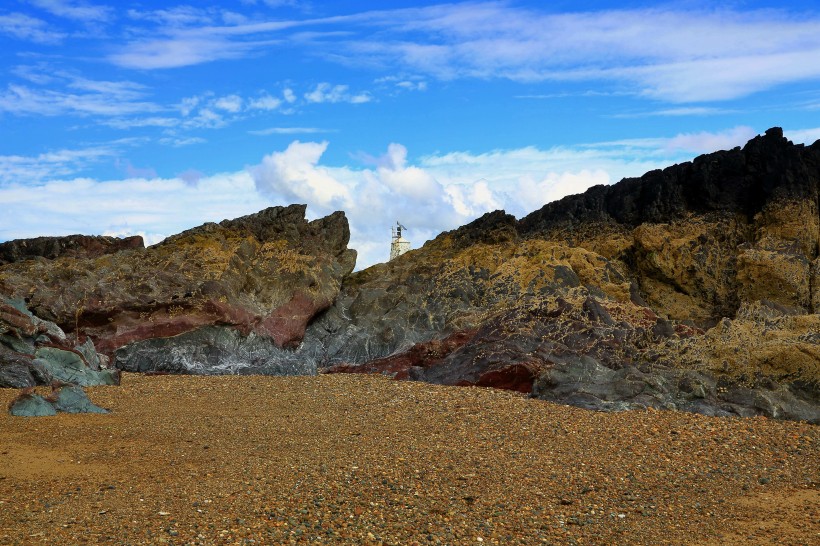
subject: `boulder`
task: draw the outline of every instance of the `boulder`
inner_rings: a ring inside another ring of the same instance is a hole
[[[59,412],[70,413],[109,413],[106,409],[99,407],[91,402],[82,388],[75,385],[71,385],[55,381],[52,385],[52,391],[46,398],[35,392],[33,388],[23,389],[20,393],[9,405],[9,411],[10,415],[31,417],[44,416],[53,416]]]
[[[37,393],[29,392],[23,392],[9,404],[9,413],[14,416],[36,417],[41,416],[52,416],[57,414],[57,411],[49,401]]]
[[[82,388],[75,385],[54,385],[52,393],[46,398],[52,405],[56,411],[68,413],[110,413],[107,409],[102,408],[92,403]]]

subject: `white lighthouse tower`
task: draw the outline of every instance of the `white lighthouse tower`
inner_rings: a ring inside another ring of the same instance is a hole
[[[410,250],[410,242],[402,237],[402,231],[408,229],[397,221],[397,226],[391,228],[391,239],[390,260],[394,259]]]

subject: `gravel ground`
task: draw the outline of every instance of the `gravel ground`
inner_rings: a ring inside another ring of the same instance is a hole
[[[291,543],[432,544],[820,544],[820,427],[765,419],[712,418],[668,411],[641,411],[607,414],[556,405],[493,389],[446,387],[343,374],[314,377],[264,377],[124,376],[122,386],[87,389],[93,402],[113,410],[109,415],[60,415],[48,418],[23,418],[0,414],[0,544],[286,544]],[[17,393],[5,389],[0,395],[3,406]]]

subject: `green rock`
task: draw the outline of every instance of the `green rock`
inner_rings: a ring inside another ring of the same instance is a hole
[[[51,403],[40,395],[33,394],[23,395],[13,401],[9,408],[9,414],[16,416],[36,417],[39,416],[51,416],[56,415],[57,411]]]
[[[92,403],[84,391],[81,387],[68,385],[61,387],[55,391],[49,398],[54,407],[57,411],[69,413],[109,413],[109,411]]]
[[[88,367],[79,354],[73,352],[52,347],[39,347],[35,353],[34,363],[42,366],[54,379],[82,386],[115,385],[119,384],[119,376],[117,371],[107,369],[96,371]]]

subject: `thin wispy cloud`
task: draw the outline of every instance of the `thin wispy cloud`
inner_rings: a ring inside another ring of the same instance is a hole
[[[279,135],[315,134],[336,132],[335,130],[310,127],[273,127],[269,128],[256,130],[251,130],[247,133],[258,136]]]
[[[784,131],[784,136],[796,143],[800,143],[810,145],[820,140],[820,127],[816,127],[814,128],[788,130]]]
[[[792,13],[780,10],[737,11],[730,8],[686,11],[664,7],[648,9],[616,9],[570,13],[541,12],[500,2],[473,2],[416,8],[372,11],[340,17],[278,21],[261,20],[232,25],[197,24],[202,13],[189,10],[152,17],[170,37],[136,39],[108,58],[120,66],[147,69],[178,67],[274,51],[289,40],[317,53],[347,64],[404,68],[409,72],[447,80],[458,78],[499,78],[522,82],[557,81],[608,81],[626,84],[648,97],[677,103],[724,100],[747,95],[788,82],[818,80],[820,75],[820,15],[814,12]],[[304,38],[303,28],[311,27],[310,38]],[[182,20],[186,29],[177,29]]]
[[[607,148],[628,150],[634,154],[644,154],[641,150],[649,150],[653,153],[662,153],[667,154],[673,152],[680,154],[698,154],[730,149],[744,144],[758,133],[749,126],[739,126],[717,132],[705,131],[693,133],[680,133],[672,137],[667,137],[635,139],[627,139],[589,144],[584,146],[592,149],[597,148]]]
[[[92,164],[114,157],[119,153],[119,146],[114,144],[105,146],[95,146],[82,149],[64,149],[43,153],[36,156],[12,155],[0,155],[0,185],[17,184],[38,184],[46,180],[72,176],[85,170]]]
[[[82,1],[58,0],[28,0],[31,4],[48,12],[56,16],[86,22],[104,22],[109,20],[113,17],[114,9],[108,6],[98,5]]]
[[[28,115],[32,114],[45,116],[70,115],[119,116],[139,113],[156,112],[162,110],[160,106],[149,101],[139,100],[144,94],[124,86],[117,92],[114,86],[109,86],[109,91],[102,91],[86,89],[78,89],[85,92],[72,92],[67,89],[54,90],[33,88],[23,85],[9,84],[4,91],[0,91],[0,112]]]
[[[737,110],[713,107],[699,106],[685,107],[667,108],[649,111],[635,112],[628,112],[612,114],[611,117],[616,118],[628,119],[633,118],[662,117],[679,117],[702,116],[710,116],[734,114],[738,113]]]
[[[36,43],[49,44],[59,43],[66,37],[65,33],[52,29],[44,20],[20,13],[11,13],[7,14],[0,14],[0,35],[6,35],[21,40],[28,40]]]

